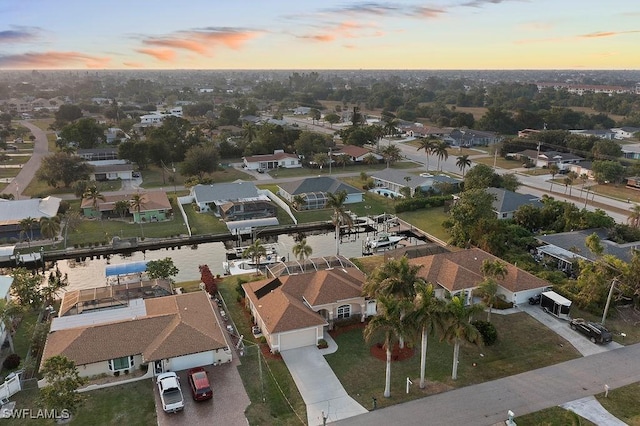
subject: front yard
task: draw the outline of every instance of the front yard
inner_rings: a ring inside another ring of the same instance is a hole
[[[392,381],[390,398],[383,398],[385,370],[385,362],[370,355],[370,345],[363,341],[361,328],[353,329],[339,335],[335,339],[339,347],[338,352],[325,357],[349,394],[365,407],[370,408],[372,404],[372,397],[376,397],[380,408],[452,389],[483,382],[554,364],[579,357],[579,353],[569,344],[525,313],[520,313],[503,316],[494,314],[491,318],[499,333],[499,341],[492,347],[463,347],[461,351],[457,382],[451,380],[451,371],[453,359],[453,347],[433,337],[429,338],[426,375],[429,383],[424,391],[418,388],[420,358],[418,341],[416,354],[406,360],[392,363],[391,375]],[[407,376],[414,382],[408,395],[405,391]],[[372,340],[371,344],[383,341],[381,337]]]

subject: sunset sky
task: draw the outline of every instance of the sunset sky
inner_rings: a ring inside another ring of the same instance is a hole
[[[455,0],[373,2],[322,0],[236,0],[147,1],[117,0],[0,0],[0,69],[408,69],[640,69],[640,0]]]

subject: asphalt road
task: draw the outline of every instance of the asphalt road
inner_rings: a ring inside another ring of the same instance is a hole
[[[512,410],[516,416],[527,414],[603,392],[605,383],[613,389],[640,381],[640,343],[599,354],[585,357],[493,381],[466,387],[378,410],[355,417],[335,422],[336,425],[355,426],[388,425],[393,424],[406,426],[415,425],[492,425],[507,420],[507,411]]]
[[[4,194],[13,194],[15,199],[30,198],[21,196],[22,192],[35,177],[35,175],[40,166],[42,160],[48,153],[48,143],[46,133],[36,126],[28,121],[23,120],[19,123],[28,128],[35,137],[33,154],[27,163],[25,163],[18,174],[13,180],[2,192]]]

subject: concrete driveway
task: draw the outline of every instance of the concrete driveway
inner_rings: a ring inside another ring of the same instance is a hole
[[[307,407],[308,426],[323,425],[323,412],[328,422],[332,422],[369,412],[349,396],[320,352],[321,351],[314,346],[282,351],[281,355],[294,380]]]
[[[593,344],[589,339],[580,333],[571,329],[568,321],[559,319],[543,310],[539,305],[526,305],[519,305],[519,308],[571,343],[583,356],[587,356],[605,352],[622,347],[619,343],[613,342],[606,345]]]
[[[180,412],[173,414],[168,414],[163,412],[156,384],[153,382],[157,416],[159,426],[186,425],[194,426],[218,424],[228,426],[246,426],[247,422],[244,412],[250,403],[237,369],[239,362],[236,357],[231,363],[218,366],[205,366],[213,391],[213,400],[197,402],[193,400],[188,383],[186,371],[177,372],[185,402],[185,408]]]

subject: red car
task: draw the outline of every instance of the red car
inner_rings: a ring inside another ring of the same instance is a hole
[[[189,370],[188,373],[188,379],[192,394],[193,399],[197,401],[202,401],[206,400],[211,399],[213,395],[209,380],[205,369],[201,367],[197,367]]]

